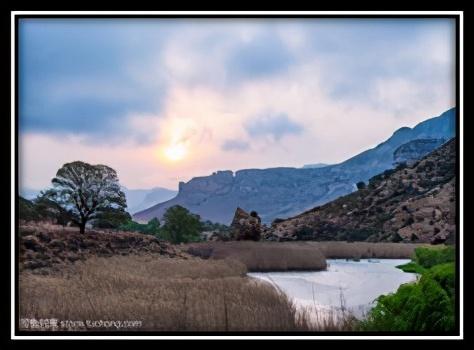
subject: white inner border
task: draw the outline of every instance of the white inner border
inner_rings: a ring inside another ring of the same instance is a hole
[[[464,86],[463,77],[463,37],[463,11],[11,11],[11,170],[11,294],[11,339],[142,339],[464,339],[463,290],[463,213],[463,118],[464,114],[463,101]],[[312,335],[292,336],[281,335],[263,336],[241,336],[237,335],[215,336],[184,335],[180,336],[114,336],[83,336],[79,335],[63,336],[15,336],[15,318],[17,310],[15,308],[15,263],[16,259],[15,242],[15,189],[17,181],[15,167],[15,92],[15,19],[16,15],[145,15],[415,15],[459,15],[459,55],[458,59],[459,69],[459,96],[460,105],[456,107],[460,116],[459,121],[459,132],[460,152],[459,157],[460,167],[459,190],[460,216],[459,238],[460,266],[458,266],[460,274],[460,289],[459,293],[460,299],[460,336],[349,336],[341,335],[329,336],[325,335],[317,336]]]

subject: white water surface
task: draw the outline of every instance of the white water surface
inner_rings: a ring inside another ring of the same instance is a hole
[[[406,273],[395,266],[408,263],[409,259],[362,259],[357,262],[344,259],[327,259],[328,267],[326,271],[304,272],[284,272],[248,273],[249,276],[263,280],[273,284],[293,299],[297,307],[320,311],[341,310],[342,305],[347,310],[351,311],[353,315],[359,318],[363,316],[374,304],[375,299],[380,295],[395,292],[401,284],[416,281],[417,275],[413,273]]]

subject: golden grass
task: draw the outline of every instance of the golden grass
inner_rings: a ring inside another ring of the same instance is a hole
[[[322,270],[326,268],[326,261],[320,250],[310,246],[272,242],[231,241],[233,242],[220,242],[191,244],[187,246],[187,252],[194,255],[200,256],[205,258],[220,259],[228,258],[240,261],[246,266],[249,271],[280,271],[303,270]]]
[[[229,258],[237,260],[245,264],[249,271],[279,271],[302,270],[321,270],[326,268],[326,259],[335,258],[411,258],[415,248],[423,244],[393,243],[343,242],[316,242],[312,241],[296,242],[266,242],[232,241],[230,242],[218,242],[196,243],[185,245],[185,250],[190,254],[204,258],[218,259]]]
[[[391,259],[408,259],[413,256],[415,248],[426,245],[427,244],[404,243],[391,243],[353,242],[343,242],[329,241],[327,242],[300,242],[302,244],[319,249],[327,259],[336,258],[368,258]]]
[[[51,319],[81,321],[92,320],[141,321],[142,327],[125,330],[168,331],[292,331],[310,330],[309,325],[304,315],[298,313],[295,307],[285,294],[270,285],[244,276],[246,272],[245,266],[238,262],[229,260],[174,259],[149,256],[135,256],[131,255],[106,258],[91,258],[75,265],[61,274],[45,276],[24,273],[20,274],[20,318]],[[113,327],[106,330],[117,330]]]

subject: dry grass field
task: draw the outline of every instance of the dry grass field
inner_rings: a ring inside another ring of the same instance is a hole
[[[141,320],[141,327],[126,330],[153,331],[302,331],[311,329],[304,313],[298,313],[291,301],[281,292],[268,284],[246,277],[246,269],[243,264],[230,260],[210,260],[194,259],[186,260],[149,256],[128,255],[105,258],[91,258],[75,264],[61,274],[47,275],[38,275],[25,272],[20,275],[20,317],[24,318],[69,320],[74,321],[123,320]],[[79,326],[76,330],[86,330]]]

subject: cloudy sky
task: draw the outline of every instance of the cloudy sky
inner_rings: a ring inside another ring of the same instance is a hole
[[[38,189],[48,186],[60,165],[75,160],[106,164],[116,169],[122,184],[130,188],[146,188],[159,186],[177,189],[178,183],[219,170],[289,166],[299,167],[309,163],[337,163],[381,142],[401,126],[413,126],[423,120],[440,114],[455,105],[454,74],[454,22],[445,19],[125,19],[21,19],[19,29],[19,108],[20,186]]]

